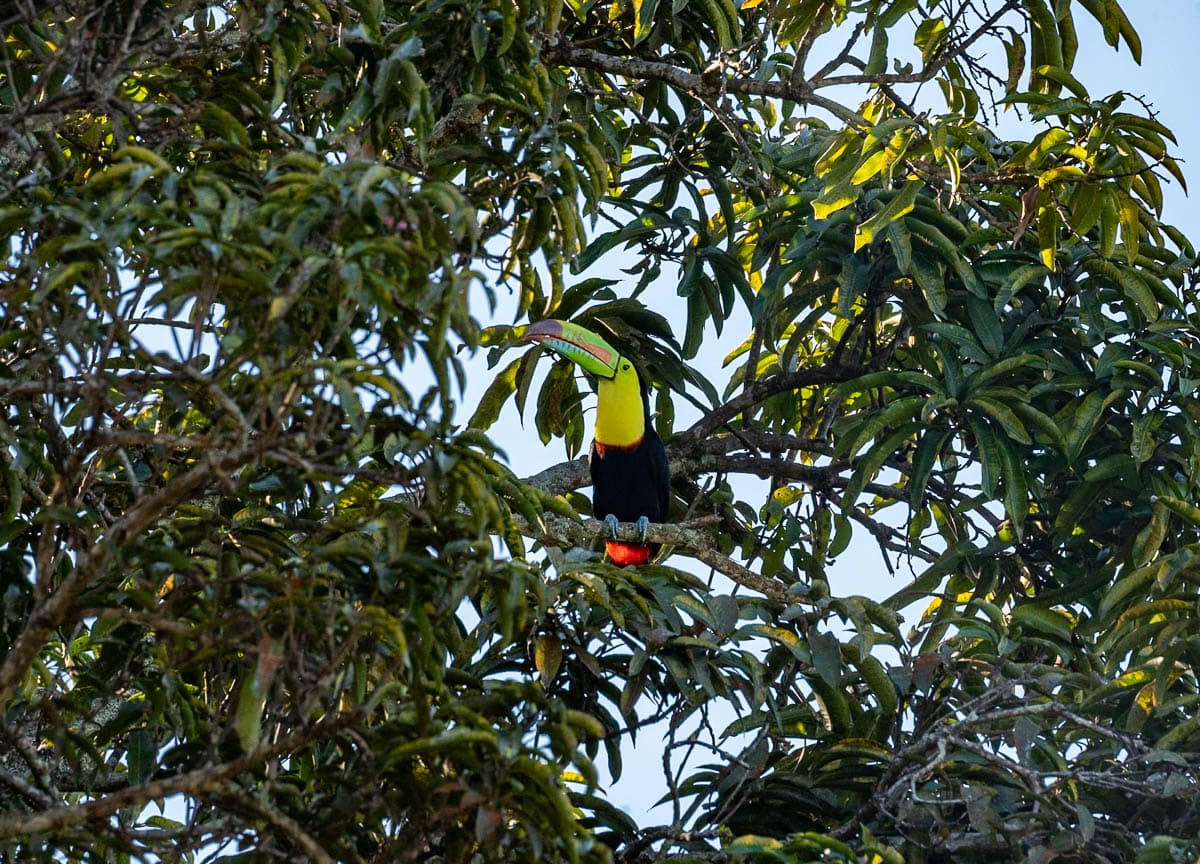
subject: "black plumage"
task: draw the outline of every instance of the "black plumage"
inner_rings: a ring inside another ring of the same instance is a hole
[[[589,455],[589,464],[593,485],[593,514],[602,519],[612,513],[620,522],[633,522],[645,517],[649,522],[660,523],[666,521],[670,496],[670,473],[664,445],[651,424],[647,405],[645,409],[645,430],[641,440],[632,445],[616,446],[594,441]],[[610,558],[617,564],[644,564],[658,551],[658,545],[608,541],[606,548]]]

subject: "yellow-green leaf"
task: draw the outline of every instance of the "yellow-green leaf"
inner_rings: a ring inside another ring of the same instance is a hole
[[[543,687],[548,686],[554,679],[560,669],[563,655],[561,641],[553,635],[544,634],[538,638],[535,648],[535,663]]]
[[[855,235],[855,252],[871,243],[877,234],[897,219],[912,211],[918,194],[923,184],[922,180],[909,180],[902,190],[892,197],[890,201],[877,213],[857,228]]]

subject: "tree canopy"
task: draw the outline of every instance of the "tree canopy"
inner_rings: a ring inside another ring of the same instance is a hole
[[[1137,93],[1094,94],[1072,73],[1088,32],[1140,60],[1140,38],[1118,0],[241,0],[15,0],[0,9],[0,537],[0,859],[7,861],[620,862],[1171,862],[1200,855],[1200,408],[1196,249],[1163,215],[1163,183],[1184,183],[1171,134]],[[599,332],[642,368],[672,464],[674,519],[649,530],[672,554],[652,565],[620,569],[601,560],[585,494],[588,389],[568,363],[517,342],[526,323],[566,318]],[[653,824],[609,799],[627,741],[659,723],[666,804]],[[512,402],[542,443],[562,438],[569,458],[530,478],[515,477],[489,430]],[[850,547],[874,546],[898,590],[870,598],[843,565]],[[750,322],[720,381],[696,366],[715,336]],[[478,405],[458,405],[480,373],[490,381]],[[515,296],[514,321],[495,310]]]

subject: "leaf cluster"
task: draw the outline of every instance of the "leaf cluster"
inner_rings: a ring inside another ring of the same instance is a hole
[[[1095,19],[1106,44],[1140,55],[1138,34],[1116,0],[969,2],[874,0],[576,2],[475,0],[196,3],[109,0],[82,16],[70,3],[9,4],[0,45],[0,440],[0,859],[18,861],[975,861],[1142,861],[1185,855],[1198,831],[1196,607],[1200,540],[1195,247],[1163,218],[1163,182],[1183,182],[1170,132],[1131,94],[1094,98],[1074,75],[1077,15]],[[465,427],[455,413],[477,350],[497,366],[527,320],[567,318],[602,333],[643,370],[673,465],[676,526],[651,526],[676,557],[637,569],[616,569],[576,543],[585,473],[576,459],[522,482],[487,435],[510,400],[573,457],[586,442],[587,387],[537,349],[504,361]],[[618,808],[604,787],[624,772],[629,744],[660,735],[667,825],[652,827]],[[889,597],[867,597],[857,573],[869,552],[881,571],[912,577]],[[739,326],[748,330],[714,381],[708,345]],[[1027,121],[1010,139],[996,131],[1002,109]],[[687,401],[702,414],[684,429],[675,408]],[[505,293],[516,301],[513,322],[495,320]]]

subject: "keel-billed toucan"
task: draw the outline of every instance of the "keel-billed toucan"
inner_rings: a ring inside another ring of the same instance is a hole
[[[540,342],[570,360],[597,378],[598,406],[589,463],[593,486],[593,514],[608,524],[614,538],[606,543],[607,556],[618,565],[647,563],[658,548],[652,544],[616,541],[617,522],[636,522],[641,526],[643,542],[649,522],[663,522],[667,514],[669,499],[669,471],[664,446],[650,423],[647,391],[632,363],[597,335],[578,325],[556,320],[545,320],[529,325],[521,339]]]

